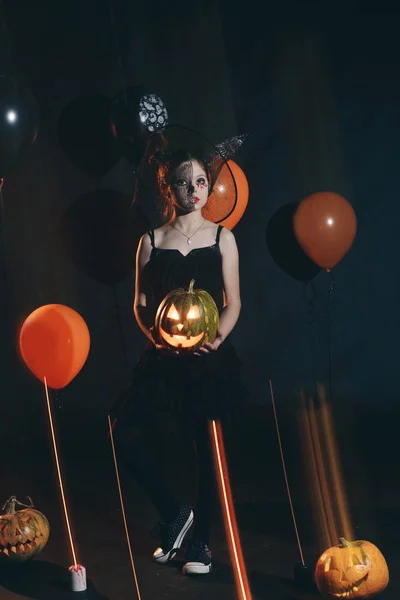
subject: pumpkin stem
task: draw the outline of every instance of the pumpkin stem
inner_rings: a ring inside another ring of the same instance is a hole
[[[194,293],[194,285],[195,281],[193,278],[190,282],[188,293],[190,293],[190,294]]]
[[[352,547],[352,543],[347,541],[344,537],[339,538],[339,540],[342,547],[346,548],[350,548]]]
[[[3,506],[2,509],[5,513],[6,514],[15,514],[16,512],[16,505],[22,506],[26,508],[33,508],[33,504],[32,500],[28,495],[27,498],[30,503],[29,505],[25,504],[22,503],[17,500],[16,496],[11,496],[6,502]]]
[[[5,503],[2,508],[2,509],[5,513],[6,514],[15,514],[16,511],[15,508],[17,501],[16,496],[11,496]]]

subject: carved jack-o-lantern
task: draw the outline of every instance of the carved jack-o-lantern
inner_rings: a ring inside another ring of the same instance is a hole
[[[212,297],[204,290],[194,289],[194,280],[191,280],[188,291],[182,288],[170,292],[164,299],[158,309],[155,322],[155,326],[161,343],[166,346],[172,347],[184,352],[190,352],[204,345],[208,342],[214,342],[219,324],[219,316],[218,309]]]
[[[6,503],[3,508],[4,514],[0,515],[0,562],[15,563],[25,562],[39,552],[46,546],[49,536],[50,531],[49,524],[45,516],[40,512],[34,509],[32,502],[30,506],[25,505],[17,501],[16,497],[12,496]],[[26,507],[24,509],[16,511],[16,504]]]
[[[389,580],[389,573],[386,561],[379,549],[371,543],[366,541],[359,541],[349,542],[341,537],[340,544],[325,551],[317,561],[315,576],[316,585],[323,596],[329,598],[356,598],[369,599],[374,597],[385,589]]]

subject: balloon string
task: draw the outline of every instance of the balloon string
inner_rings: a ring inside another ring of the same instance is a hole
[[[56,465],[60,489],[61,496],[69,539],[74,566],[78,566],[75,548],[69,516],[63,480],[62,476],[55,430],[53,417],[51,408],[51,404],[48,386],[46,377],[44,377],[44,382],[45,390],[49,421]]]
[[[113,457],[116,476],[119,495],[122,514],[128,548],[135,585],[138,599],[141,600],[141,596],[135,564],[130,539],[129,531],[127,521],[120,477],[113,434],[113,424],[110,415],[108,415],[109,432],[109,436],[111,443]]]
[[[277,414],[273,389],[272,385],[272,381],[270,379],[269,383],[274,416],[277,433],[278,441],[280,452],[285,481],[289,502],[298,546],[301,560],[303,567],[305,564],[304,557],[301,544],[299,532],[296,519],[288,477],[286,467],[284,455],[282,442],[281,440],[280,431]]]
[[[305,295],[308,302],[307,315],[308,350],[310,354],[310,362],[309,375],[311,380],[318,379],[318,368],[317,368],[319,353],[317,337],[317,305],[316,300],[317,296],[314,284],[312,282],[308,282],[305,286]],[[307,293],[308,287],[310,290],[311,296]]]
[[[308,311],[309,323],[312,327],[315,323],[316,317],[316,304],[315,299],[316,297],[315,288],[311,281],[309,283],[312,293],[312,297],[308,299]],[[305,287],[305,291],[307,290],[307,286],[308,284],[306,282]]]

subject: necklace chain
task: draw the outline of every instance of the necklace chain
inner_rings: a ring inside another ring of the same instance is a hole
[[[181,234],[187,238],[187,243],[189,246],[192,242],[191,243],[191,238],[199,231],[204,224],[205,222],[205,218],[202,223],[198,229],[193,232],[190,236],[188,236],[179,229],[172,224],[170,224],[172,228],[173,228]]]

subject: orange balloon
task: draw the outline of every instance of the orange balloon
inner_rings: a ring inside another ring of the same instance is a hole
[[[319,192],[311,195],[301,202],[293,218],[294,231],[298,242],[306,254],[319,266],[326,269],[330,269],[337,265],[349,250],[355,238],[357,227],[357,220],[354,210],[349,202],[341,196],[332,192]]]
[[[218,186],[219,192],[229,197],[233,196],[237,203],[231,202],[234,207],[231,213],[224,219],[220,221],[219,208],[217,203],[207,203],[202,211],[203,217],[217,223],[218,223],[231,230],[235,227],[242,217],[247,207],[249,195],[249,187],[247,179],[243,171],[233,160],[229,160],[222,168],[219,174],[215,185]],[[211,210],[214,204],[214,212]]]
[[[55,389],[62,389],[71,382],[80,371],[85,363],[90,349],[90,336],[88,328],[83,318],[74,310],[64,305],[58,304],[49,304],[38,308],[29,315],[23,324],[20,332],[19,343],[20,351],[25,364],[38,379],[43,382],[46,377],[48,387]]]

